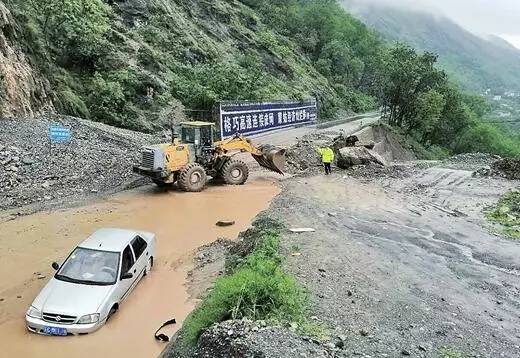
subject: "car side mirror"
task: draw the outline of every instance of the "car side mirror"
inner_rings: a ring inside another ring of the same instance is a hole
[[[52,264],[52,268],[57,271],[60,269],[60,265],[56,262],[53,262]]]
[[[125,280],[133,278],[133,274],[130,272],[128,272],[126,273],[121,276],[121,280]]]

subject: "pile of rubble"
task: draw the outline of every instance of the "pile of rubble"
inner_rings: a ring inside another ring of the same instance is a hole
[[[82,197],[98,193],[114,191],[123,188],[140,179],[132,173],[132,165],[140,160],[140,147],[158,139],[146,134],[115,128],[101,124],[73,118],[52,116],[40,118],[36,120],[2,120],[0,124],[0,210],[24,206],[30,204],[43,204]],[[51,123],[58,123],[71,129],[72,137],[71,143],[50,145],[48,138],[48,128]]]
[[[516,158],[506,158],[495,161],[491,166],[492,174],[503,177],[510,180],[520,180],[520,159]]]
[[[375,163],[383,166],[387,165],[385,159],[374,150],[375,142],[360,142],[356,135],[348,136],[341,132],[318,132],[313,134],[304,136],[297,144],[288,149],[286,154],[288,167],[288,171],[293,173],[306,172],[317,170],[321,170],[322,163],[319,155],[316,150],[322,147],[329,146],[334,150],[336,157],[335,161],[338,167],[345,169],[360,165],[366,165],[370,163]]]
[[[461,170],[476,171],[484,169],[490,169],[493,163],[501,158],[498,156],[486,153],[466,153],[453,156],[443,161],[441,164],[442,167]]]
[[[296,328],[296,324],[289,328],[271,326],[265,321],[253,321],[244,318],[243,320],[227,321],[211,326],[201,336],[195,349],[187,354],[173,341],[162,354],[162,358],[178,358],[188,356],[202,358],[227,357],[242,357],[259,358],[268,357],[275,358],[298,357],[346,357],[348,353],[340,351],[344,345],[343,339],[338,338],[334,341],[324,342],[308,337],[302,337],[294,332]]]

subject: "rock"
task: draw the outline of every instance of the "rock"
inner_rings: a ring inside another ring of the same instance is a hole
[[[406,356],[410,356],[411,354],[408,350],[404,349],[401,351],[402,356],[403,355]]]
[[[426,352],[427,350],[427,348],[426,347],[422,345],[418,345],[418,349],[421,351]]]
[[[216,223],[216,226],[222,227],[226,227],[235,225],[235,221],[229,220],[221,220]]]
[[[52,185],[47,181],[41,184],[41,186],[42,188],[47,189]]]
[[[364,147],[346,147],[339,150],[337,165],[343,169],[347,169],[353,166],[359,165],[363,165],[371,163],[375,163],[381,165],[386,166],[386,162],[380,155],[375,152]]]
[[[28,157],[24,157],[22,160],[22,163],[25,165],[31,165],[35,163],[36,162],[32,159]]]
[[[40,280],[44,279],[47,277],[45,275],[39,274],[41,275],[37,275],[37,279]]]
[[[313,228],[293,228],[289,230],[289,231],[293,233],[302,233],[311,232],[315,232],[315,229]]]
[[[335,349],[337,347],[335,343],[331,342],[327,342],[324,346],[327,348],[331,349]]]
[[[343,349],[345,346],[345,340],[340,338],[341,337],[338,337],[335,342],[335,346],[340,349]]]
[[[15,173],[19,171],[19,168],[17,166],[13,165],[11,166],[9,166],[6,170],[10,171]]]
[[[50,200],[53,198],[50,196],[44,196],[44,199],[46,200]]]
[[[336,217],[337,215],[337,213],[335,212],[330,212],[327,214],[331,217]]]
[[[364,330],[366,329],[361,329],[359,332],[360,335],[365,336],[365,337],[369,335],[368,331]]]

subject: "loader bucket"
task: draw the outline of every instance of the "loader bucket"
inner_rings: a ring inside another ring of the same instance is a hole
[[[258,162],[260,166],[272,171],[283,175],[284,173],[286,161],[285,154],[286,150],[278,148],[274,146],[268,145],[264,145],[259,148],[263,155],[257,155],[253,154],[254,159]]]

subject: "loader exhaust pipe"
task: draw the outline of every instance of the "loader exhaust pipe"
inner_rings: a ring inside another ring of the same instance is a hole
[[[258,155],[252,154],[253,158],[258,162],[260,166],[274,172],[284,175],[286,160],[285,156],[286,150],[270,145],[261,145],[258,149],[262,152],[262,155]]]

